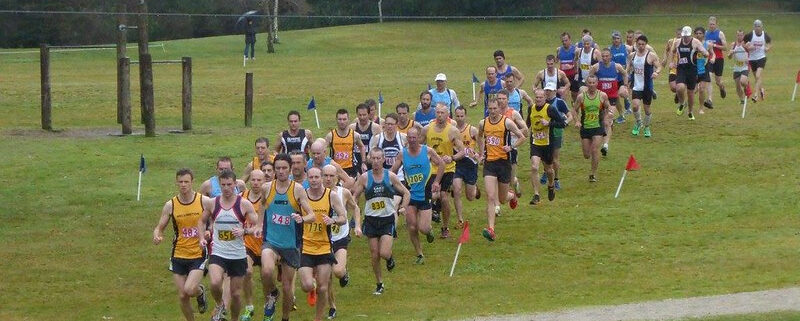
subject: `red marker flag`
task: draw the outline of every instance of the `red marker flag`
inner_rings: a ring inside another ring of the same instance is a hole
[[[469,241],[470,234],[469,233],[469,223],[467,220],[464,224],[463,230],[458,242],[461,244],[465,243]]]
[[[634,156],[635,155],[631,154],[626,165],[626,170],[629,171],[639,170],[639,165],[634,157]]]
[[[796,94],[797,90],[798,84],[800,84],[800,70],[799,70],[796,77],[796,84],[795,84],[792,96],[792,100],[790,101],[795,101]]]

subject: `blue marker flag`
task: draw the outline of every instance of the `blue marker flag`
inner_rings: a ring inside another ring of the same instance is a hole
[[[383,99],[381,91],[379,91],[378,102],[382,104],[383,102],[384,104],[384,99]]]
[[[146,164],[145,159],[143,156],[143,154],[140,154],[140,159],[139,172],[142,173],[146,172]]]
[[[428,90],[431,90],[432,88],[431,84],[429,82],[428,84]]]
[[[479,83],[480,81],[473,72],[472,78],[472,82],[475,83]]]
[[[313,95],[309,103],[308,104],[308,110],[312,110],[316,108],[316,104]]]

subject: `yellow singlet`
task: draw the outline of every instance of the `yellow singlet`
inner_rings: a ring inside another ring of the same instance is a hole
[[[410,119],[409,118],[407,125],[403,128],[401,128],[398,124],[398,131],[402,133],[407,134],[408,130],[413,127],[414,121]]]
[[[331,234],[330,226],[327,226],[322,219],[323,215],[332,216],[332,209],[330,197],[330,189],[325,188],[322,197],[316,200],[309,198],[309,202],[314,212],[315,216],[315,220],[303,223],[302,250],[302,254],[315,255],[332,254],[331,242],[330,238]]]
[[[246,248],[251,251],[259,257],[261,253],[261,249],[263,242],[263,238],[258,238],[250,234],[244,235],[244,243]],[[263,215],[262,209],[263,209],[262,197],[261,196],[254,202],[251,201],[255,210],[257,217],[262,217]],[[250,188],[242,193],[242,198],[249,201],[249,197],[251,192]],[[254,222],[247,221],[246,223],[249,227],[258,223]]]
[[[541,110],[537,110],[535,106],[530,109],[531,133],[531,140],[534,145],[541,146],[548,146],[550,143],[550,126],[544,126],[541,124],[541,120],[552,121],[548,113],[549,104],[545,103]]]
[[[355,165],[353,163],[354,155],[353,157],[354,145],[354,133],[353,129],[349,129],[345,137],[341,137],[334,128],[331,132],[332,136],[331,147],[331,158],[343,168],[351,168]]]
[[[187,204],[181,203],[178,196],[172,197],[172,211],[171,216],[175,235],[173,243],[172,257],[184,259],[195,259],[204,257],[204,249],[200,246],[198,236],[197,227],[203,211],[202,196],[200,193],[195,193],[193,200]]]
[[[450,122],[446,123],[445,128],[440,132],[436,132],[436,126],[434,121],[428,131],[426,139],[427,139],[427,145],[434,149],[439,156],[448,156],[452,157],[454,154],[453,144],[448,135],[451,126]],[[445,165],[444,173],[455,172],[455,162],[453,161]],[[433,174],[438,171],[437,165],[431,164],[431,170]]]
[[[468,148],[474,148],[474,141],[470,130],[472,126],[468,124],[466,124],[464,129],[460,131],[460,133],[462,137],[462,141],[465,147]]]
[[[252,162],[252,166],[253,170],[257,169],[261,169],[261,165],[262,161],[258,156],[254,156]],[[274,159],[274,155],[269,154],[268,157],[269,162],[273,162]]]
[[[497,123],[491,123],[490,116],[486,116],[484,123],[485,149],[486,161],[505,160],[509,158],[508,153],[502,149],[508,143],[509,133],[505,125],[506,117],[502,115],[500,119]]]

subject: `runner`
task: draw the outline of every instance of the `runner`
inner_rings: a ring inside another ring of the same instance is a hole
[[[745,100],[750,95],[749,91],[750,87],[748,77],[749,73],[748,68],[748,53],[744,46],[744,33],[741,29],[737,30],[736,41],[732,44],[730,52],[728,57],[732,59],[734,64],[733,69],[733,75],[736,85],[737,94],[740,100],[740,104],[744,104]]]
[[[556,190],[560,190],[559,170],[561,166],[560,163],[560,150],[563,143],[564,129],[557,126],[553,128],[553,133],[549,138],[553,159],[554,181],[554,186]],[[565,128],[573,119],[572,114],[569,109],[566,102],[562,98],[558,98],[556,94],[556,88],[554,84],[550,84],[544,88],[547,101],[548,104],[556,107],[558,111],[566,116],[566,122],[563,123]],[[539,182],[543,184],[547,183],[548,177],[544,172]]]
[[[483,236],[490,241],[496,240],[495,227],[495,216],[500,213],[500,204],[504,204],[508,199],[512,209],[516,207],[517,200],[514,192],[509,190],[509,184],[511,180],[511,165],[509,153],[515,148],[524,143],[525,137],[512,120],[505,117],[501,112],[496,100],[489,100],[489,116],[480,121],[478,129],[478,156],[480,161],[484,163],[483,172],[485,188],[487,195],[487,216],[488,226],[483,231]],[[515,146],[510,144],[510,133],[518,139]]]
[[[582,47],[575,50],[575,56],[578,60],[578,64],[576,67],[576,71],[575,80],[580,88],[581,92],[585,90],[586,85],[585,80],[589,75],[591,66],[597,63],[600,59],[600,52],[593,47],[594,42],[592,37],[589,35],[584,35],[582,39]]]
[[[763,24],[761,20],[755,20],[753,31],[750,33],[745,34],[743,39],[745,48],[748,52],[750,70],[752,70],[755,81],[755,86],[753,89],[754,94],[752,97],[753,102],[757,102],[759,100],[763,101],[765,96],[765,91],[763,87],[763,79],[762,74],[765,67],[767,58],[765,54],[771,50],[771,38],[763,29]]]
[[[301,152],[297,151],[289,154],[291,162],[291,174],[288,178],[299,184],[304,188],[302,189],[307,189],[309,185],[308,184],[306,169],[307,163],[305,159],[306,155]]]
[[[281,133],[278,138],[278,143],[276,146],[276,152],[281,153],[289,153],[297,151],[303,152],[304,154],[308,155],[308,145],[313,139],[312,133],[310,130],[301,128],[301,118],[299,112],[293,110],[288,113],[287,118],[289,128]]]
[[[333,129],[326,135],[325,140],[330,149],[330,156],[349,176],[353,178],[357,177],[360,171],[366,170],[366,165],[357,163],[354,156],[354,151],[359,149],[360,159],[366,159],[366,150],[363,143],[360,138],[350,126],[348,113],[346,109],[339,109],[336,114],[337,120],[337,128]]]
[[[414,121],[409,118],[409,107],[407,103],[401,102],[396,107],[396,112],[398,116],[398,131],[401,133],[406,134],[408,130],[412,127],[416,126],[421,128],[421,125]]]
[[[265,161],[271,162],[274,157],[269,150],[269,142],[268,138],[264,137],[258,137],[255,142],[255,151],[256,155],[252,159],[252,161],[247,164],[244,171],[243,180],[245,182],[249,182],[250,172],[254,169],[259,169],[260,164],[261,164]]]
[[[720,97],[724,99],[726,96],[726,91],[722,80],[722,76],[724,68],[724,54],[723,52],[728,50],[727,46],[728,46],[724,32],[718,29],[717,18],[711,15],[708,20],[708,29],[705,33],[705,38],[709,46],[713,49],[715,60],[710,69],[714,74],[714,80],[720,92]],[[709,84],[707,93],[709,104],[712,100],[712,89]]]
[[[369,145],[371,150],[376,147],[382,150],[384,155],[384,161],[383,168],[388,169],[392,168],[395,163],[402,157],[401,153],[406,143],[407,136],[397,131],[397,127],[398,119],[397,115],[392,113],[386,116],[384,123],[383,132],[373,137]],[[404,181],[404,171],[403,167],[400,167],[396,172],[401,181]],[[394,204],[396,208],[401,200],[399,196],[396,196]]]
[[[342,288],[348,285],[350,278],[347,268],[347,249],[351,239],[349,233],[351,227],[348,222],[346,213],[342,213],[345,218],[345,224],[341,225],[331,225],[331,235],[332,249],[336,262],[332,268],[332,277],[339,278],[339,284]],[[338,178],[336,168],[330,165],[326,165],[322,170],[323,180],[323,185],[337,195],[342,202],[348,212],[356,216],[360,216],[360,209],[356,200],[351,193],[351,191],[341,186],[337,186]],[[328,319],[334,319],[337,313],[333,287],[329,285],[328,290],[328,301],[329,307]]]
[[[651,122],[651,114],[650,107],[652,100],[652,91],[646,88],[651,88],[653,80],[660,74],[661,68],[658,57],[655,52],[649,52],[646,48],[648,40],[646,36],[642,35],[637,40],[636,51],[630,55],[629,64],[627,69],[633,71],[633,110],[636,121],[631,132],[633,136],[638,136],[640,128],[644,127],[644,137],[652,137],[650,126]],[[641,117],[640,108],[644,104],[645,117],[643,123]]]
[[[704,55],[700,53],[696,53],[697,76],[699,85],[698,94],[698,102],[703,101],[703,106],[709,109],[713,109],[713,105],[710,99],[710,92],[711,80],[710,76],[712,66],[714,63],[716,58],[713,50],[708,50],[711,44],[705,40],[705,29],[702,27],[697,27],[694,31],[695,38],[701,42],[703,46],[709,53],[709,55]],[[705,114],[702,106],[699,111],[700,114]]]
[[[253,295],[253,283],[252,278],[254,266],[261,266],[261,248],[263,244],[262,239],[253,235],[245,235],[244,239],[247,255],[247,268],[243,283],[243,291],[245,306],[245,310],[241,317],[241,321],[247,321],[251,320],[254,314]],[[265,181],[265,173],[258,169],[251,171],[250,180],[250,188],[241,193],[242,198],[248,200],[253,206],[258,219],[256,222],[247,221],[245,226],[252,227],[254,226],[259,228],[263,226],[263,198],[264,192],[262,188]]]
[[[227,169],[233,171],[233,164],[230,157],[226,156],[222,156],[217,160],[216,169],[217,175],[213,176],[201,184],[200,193],[205,196],[213,198],[221,195],[222,191],[220,186],[219,181],[218,175],[223,171]],[[234,192],[237,193],[246,189],[246,185],[244,181],[240,180],[237,180]]]
[[[298,213],[313,213],[306,193],[302,186],[289,179],[291,159],[288,154],[277,154],[274,161],[275,181],[265,184],[263,189],[266,194],[264,198],[265,215],[263,219],[263,242],[261,258],[261,273],[263,289],[265,293],[264,320],[272,321],[276,308],[276,304],[279,293],[275,285],[274,275],[278,274],[281,283],[283,296],[282,305],[282,320],[288,320],[293,307],[294,287],[293,281],[296,269],[300,267],[300,253],[298,247],[298,233],[301,226],[296,223],[302,223],[302,218]],[[275,268],[277,263],[282,272],[275,273]]]
[[[445,168],[443,175],[440,180],[441,184],[440,193],[432,193],[432,199],[438,206],[441,210],[441,238],[449,238],[450,234],[449,229],[449,225],[451,212],[450,203],[450,192],[453,180],[456,164],[456,160],[463,158],[465,149],[456,126],[450,124],[449,109],[445,104],[441,103],[436,106],[436,120],[422,129],[421,140],[425,142],[425,145],[430,146],[440,157]],[[431,171],[438,172],[438,166],[433,165]]]
[[[525,90],[521,89],[515,84],[516,78],[512,75],[507,75],[503,78],[504,80],[504,88],[509,94],[507,101],[508,101],[508,106],[517,112],[521,114],[522,110],[522,101],[526,101],[529,108],[534,102],[532,98],[528,94]]]
[[[422,126],[424,126],[431,122],[435,117],[435,111],[431,104],[433,96],[430,91],[423,91],[420,95],[420,108],[414,113],[413,117],[414,121]]]
[[[396,232],[396,211],[403,213],[408,207],[410,199],[410,194],[397,175],[381,167],[385,162],[383,152],[380,148],[372,148],[368,155],[372,165],[372,169],[359,176],[353,192],[354,199],[358,199],[361,193],[365,193],[364,216],[363,226],[360,214],[355,214],[354,232],[357,237],[366,236],[369,243],[371,264],[376,280],[376,288],[373,294],[379,295],[385,291],[380,264],[381,257],[386,261],[386,269],[391,272],[395,266],[395,261],[392,254],[393,237]],[[401,205],[395,210],[393,199],[398,193],[402,198]]]
[[[579,128],[581,138],[583,155],[585,159],[591,159],[591,169],[589,177],[589,182],[597,182],[596,174],[600,158],[600,153],[599,149],[603,138],[606,134],[602,125],[605,117],[612,117],[609,112],[610,104],[607,96],[604,92],[597,90],[598,78],[593,75],[587,78],[587,91],[578,95],[574,109],[574,115],[580,119],[575,126]]]
[[[505,79],[509,75],[513,75],[516,80],[515,82],[517,86],[521,86],[524,82],[525,78],[523,74],[519,70],[519,69],[505,62],[505,56],[503,50],[497,50],[492,54],[496,64],[496,75],[498,79]]]
[[[478,129],[468,123],[467,112],[463,106],[458,106],[455,111],[455,119],[457,128],[461,136],[461,139],[464,146],[464,157],[456,161],[455,172],[453,178],[453,191],[454,205],[458,219],[457,228],[462,230],[464,221],[463,206],[461,197],[463,189],[468,201],[472,201],[480,198],[480,191],[477,187],[478,168],[477,163],[478,156],[475,148]]]
[[[377,102],[373,99],[367,99],[364,103],[369,109],[369,119],[374,123],[378,125],[382,124],[382,120],[378,114],[377,109]]]
[[[528,136],[528,129],[525,125],[525,121],[519,112],[517,112],[509,107],[508,102],[509,92],[504,89],[499,92],[496,98],[500,113],[508,119],[512,120],[515,124],[522,132],[524,136]],[[511,171],[512,182],[511,182],[516,199],[521,196],[521,189],[519,181],[517,177],[518,150],[515,148],[510,151],[509,156],[512,168]],[[510,137],[510,145],[516,145],[516,137]]]
[[[207,305],[205,289],[201,283],[206,261],[206,252],[204,247],[200,247],[197,236],[197,228],[204,206],[213,206],[212,200],[193,190],[193,172],[186,167],[177,171],[176,176],[176,183],[179,193],[165,203],[158,223],[153,232],[153,243],[158,246],[163,240],[163,232],[171,219],[174,233],[169,269],[173,274],[173,280],[178,292],[179,300],[182,313],[187,321],[195,321],[193,309],[190,304],[190,298],[196,297],[199,313],[204,314],[207,309]]]
[[[497,70],[494,66],[490,66],[486,68],[486,79],[480,87],[479,94],[478,96],[483,98],[484,106],[484,117],[488,117],[488,101],[495,99],[496,94],[503,88],[503,80],[497,77]],[[472,108],[477,105],[477,101],[473,101],[468,105]]]
[[[312,144],[310,149],[311,151],[311,158],[306,163],[305,171],[307,171],[312,168],[317,168],[321,170],[325,165],[333,165],[337,170],[337,174],[343,186],[347,188],[352,188],[354,181],[353,177],[350,177],[346,171],[337,163],[332,161],[332,158],[328,156],[325,150],[327,144],[324,139],[318,138]]]
[[[587,36],[592,37],[592,34],[590,30],[588,29],[583,29],[581,35],[582,38]],[[599,46],[596,42],[592,40],[591,45],[592,48],[598,50],[600,50]]]
[[[357,121],[350,125],[351,127],[360,138],[364,147],[367,148],[373,136],[378,135],[381,131],[381,126],[369,120],[369,107],[363,103],[356,106]],[[364,173],[366,169],[364,165],[369,166],[368,159],[362,158],[360,149],[357,145],[354,152],[357,167],[358,166]]]
[[[298,271],[300,276],[302,290],[308,293],[308,302],[310,306],[316,306],[315,320],[322,320],[325,310],[331,277],[332,265],[336,263],[332,248],[331,233],[332,225],[346,225],[346,211],[338,194],[323,186],[322,179],[322,171],[315,167],[308,170],[309,187],[307,193],[310,205],[313,211],[302,217],[303,225],[301,255],[301,266]],[[322,304],[316,304],[318,299],[322,300]]]
[[[571,84],[570,79],[564,71],[556,68],[555,66],[556,62],[556,58],[553,54],[546,56],[546,68],[538,73],[535,78],[533,86],[533,89],[540,89],[546,87],[546,83],[553,83],[557,88],[557,95],[559,98],[566,97],[565,95],[570,89]]]
[[[398,157],[390,170],[396,173],[402,166],[405,171],[406,180],[410,191],[410,198],[406,212],[406,222],[409,236],[416,253],[416,264],[424,264],[424,257],[419,239],[419,232],[425,235],[428,243],[432,243],[435,239],[431,228],[431,199],[433,194],[440,192],[440,185],[445,169],[443,161],[432,148],[421,143],[420,136],[420,130],[412,127],[407,134],[408,146],[402,149],[402,157]],[[436,166],[437,170],[434,177],[432,173],[432,166]]]
[[[436,87],[429,90],[432,96],[430,105],[435,106],[440,103],[444,103],[449,109],[449,113],[452,114],[455,108],[460,105],[457,95],[455,91],[447,87],[447,76],[443,73],[438,73],[435,78]]]
[[[623,76],[627,74],[624,66],[612,61],[612,54],[611,50],[606,48],[601,51],[602,61],[591,66],[589,74],[598,76],[598,88],[605,93],[609,99],[610,105],[609,113],[612,115],[604,118],[603,124],[606,135],[603,140],[601,151],[602,156],[606,156],[608,152],[610,139],[612,132],[613,116],[617,111],[616,106],[620,96],[624,99],[629,97],[627,90],[628,86],[628,78]],[[619,78],[622,78],[622,83],[617,82]],[[622,111],[618,114],[622,117]]]
[[[677,63],[678,55],[672,55],[672,60],[668,61],[665,57],[669,57],[674,44],[681,40],[681,32],[682,28],[678,27],[675,31],[675,37],[668,40],[666,44],[664,55],[665,58],[662,62],[662,69],[667,67],[668,62],[673,64],[669,69],[669,75],[668,82],[669,80],[670,89],[674,94],[674,103],[677,104],[679,103],[679,97],[677,91],[677,86],[676,82],[677,76],[677,69],[676,67]]]
[[[676,67],[676,88],[679,99],[678,106],[676,111],[677,115],[682,115],[685,106],[688,106],[688,116],[691,121],[695,119],[693,114],[694,104],[694,93],[697,82],[696,52],[700,52],[704,55],[710,55],[699,40],[692,38],[692,27],[686,26],[681,29],[681,37],[680,41],[675,41],[666,58],[669,61],[673,61],[673,56],[675,56],[675,62],[671,62],[671,67]]]
[[[208,243],[204,236],[207,223],[212,227],[211,255],[208,264],[211,292],[216,304],[212,320],[228,320],[226,305],[230,305],[231,320],[238,320],[241,308],[241,291],[243,279],[247,269],[247,256],[243,236],[247,234],[253,234],[257,237],[261,237],[261,229],[257,227],[247,227],[244,222],[257,222],[258,218],[251,203],[235,193],[236,177],[232,170],[226,169],[220,173],[219,178],[222,194],[213,199],[213,205],[204,206],[201,218],[197,226],[199,243],[201,247],[205,247]],[[229,277],[230,302],[223,302],[223,276]]]
[[[547,176],[548,200],[552,202],[555,198],[555,194],[552,147],[550,139],[556,126],[564,127],[568,118],[558,110],[557,107],[549,105],[546,101],[544,90],[538,89],[534,92],[536,98],[535,107],[529,106],[526,120],[526,124],[530,129],[531,136],[530,149],[531,171],[531,181],[533,186],[534,194],[530,202],[531,206],[540,203],[538,172],[541,163],[544,163],[544,171]]]
[[[563,71],[569,80],[571,96],[571,101],[574,102],[580,88],[580,83],[576,81],[577,73],[576,65],[578,60],[576,55],[577,47],[572,44],[570,34],[564,31],[561,35],[562,46],[557,47],[555,56],[558,60],[559,70]]]
[[[635,40],[634,35],[635,31],[631,29],[630,29],[626,31],[626,45],[630,51],[633,47],[635,47]]]
[[[261,171],[264,173],[265,177],[264,182],[267,183],[272,182],[274,179],[274,167],[272,162],[262,162],[261,167]]]
[[[624,67],[627,67],[628,55],[635,50],[622,43],[620,31],[613,31],[611,35],[612,43],[608,48],[612,56],[612,61]],[[623,97],[624,102],[625,114],[623,114],[621,110],[619,116],[616,121],[618,123],[623,123],[625,119],[624,115],[631,113],[629,89],[625,84],[625,79],[628,74],[627,71],[617,75],[617,86],[621,89],[625,86],[624,90],[620,90],[620,96],[624,92],[629,95]]]

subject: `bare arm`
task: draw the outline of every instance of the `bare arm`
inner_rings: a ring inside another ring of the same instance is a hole
[[[244,213],[246,218],[248,222],[255,222],[259,221],[259,218],[255,211],[253,204],[247,199],[243,199],[240,203],[240,208],[243,214]],[[242,230],[242,234],[250,234],[256,237],[260,237],[261,231],[261,225],[254,224]],[[235,234],[237,229],[233,229]]]
[[[533,90],[542,88],[542,83],[544,75],[544,70],[540,71],[536,74],[532,86]]]
[[[517,87],[521,87],[523,84],[525,80],[524,74],[517,68],[513,66],[512,67],[512,73],[514,77],[518,80],[517,85]]]
[[[206,247],[208,242],[206,238],[206,227],[209,222],[211,212],[214,208],[214,203],[213,199],[204,196],[202,200],[203,206],[203,211],[200,220],[198,221],[197,232],[198,230],[197,236],[201,247]]]
[[[276,141],[275,148],[276,153],[281,153],[283,149],[282,135],[279,132],[277,139],[274,141]]]
[[[352,197],[353,201],[357,203],[357,201],[365,186],[367,180],[366,175],[369,175],[371,173],[365,172],[358,177],[356,184],[352,192]],[[353,215],[355,225],[354,227],[354,231],[357,237],[360,237],[362,234],[361,230],[362,222],[362,217],[361,213],[356,203],[356,210]]]
[[[164,204],[160,218],[153,232],[153,241],[154,245],[158,245],[163,239],[163,232],[169,222],[173,207],[171,199]]]
[[[339,179],[342,183],[342,184],[345,188],[349,189],[353,187],[354,182],[353,178],[348,175],[338,163],[332,162],[331,162],[336,168]]]
[[[511,132],[511,133],[517,137],[517,141],[515,145],[511,146],[504,146],[504,150],[505,148],[506,147],[510,147],[517,148],[523,144],[526,138],[522,131],[518,128],[514,121],[513,121],[506,119],[506,126]],[[510,148],[509,150],[506,152],[510,152]]]
[[[652,53],[648,58],[652,60],[651,64],[656,67],[655,68],[652,77],[653,78],[657,77],[660,73],[662,69],[662,66],[657,55],[658,54]],[[625,77],[627,82],[627,77]]]
[[[566,94],[569,90],[570,88],[571,82],[564,72],[560,70],[558,70],[559,80],[561,80],[564,85],[560,88],[562,95]]]
[[[428,155],[431,163],[437,166],[437,173],[430,191],[434,192],[438,192],[441,180],[444,173],[444,169],[445,165],[440,156],[436,152],[433,148],[427,147],[428,151]]]
[[[343,204],[343,201],[339,198],[338,193],[331,192],[330,195],[331,204],[333,208],[333,211],[335,215],[331,218],[333,223],[340,225],[344,225],[347,221],[347,212]]]
[[[726,38],[724,32],[723,33],[720,29],[719,36],[720,41],[719,44],[717,44],[715,42],[715,47],[719,48],[722,51],[728,51]]]
[[[408,189],[402,184],[397,175],[393,173],[389,173],[390,177],[390,181],[394,189],[402,195],[402,200],[400,206],[401,210],[407,207],[410,201],[410,193]]]
[[[403,159],[402,155],[398,155],[395,159],[395,160],[390,170],[392,172],[396,174],[397,174],[399,170],[402,165],[402,161]]]
[[[477,156],[479,161],[482,161],[484,152],[485,145],[485,141],[483,137],[484,135],[484,124],[485,120],[481,120],[479,123],[478,132],[476,140],[477,145],[478,149],[478,154]]]
[[[295,188],[294,194],[297,202],[300,206],[304,214],[306,214],[299,218],[302,220],[299,223],[315,220],[315,215],[313,209],[310,205],[310,202],[308,198],[307,193],[300,184],[294,184]]]
[[[465,157],[465,147],[461,138],[461,136],[458,130],[455,126],[450,126],[449,137],[454,147],[457,152],[453,155],[450,161],[454,161]]]
[[[582,124],[580,120],[581,107],[583,103],[583,93],[580,93],[576,98],[575,102],[573,106],[573,117],[575,120],[575,125],[578,129],[579,128],[583,125]]]
[[[366,148],[363,143],[364,142],[360,139],[359,135],[354,132],[353,139],[354,137],[354,144],[359,147],[359,152],[361,157],[362,163],[360,164],[362,172],[367,170],[367,166],[366,164],[367,160],[366,156],[367,152]]]

